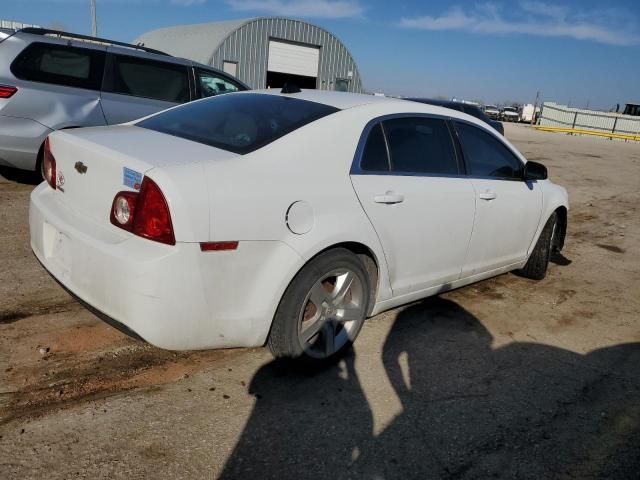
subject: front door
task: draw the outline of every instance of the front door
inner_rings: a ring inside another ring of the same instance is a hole
[[[476,198],[476,212],[468,256],[463,276],[467,276],[488,271],[515,263],[524,259],[537,229],[542,209],[542,195],[540,185],[536,182],[524,182],[523,177],[524,164],[507,146],[494,135],[470,123],[456,122],[456,128],[463,152],[469,177],[474,187]]]
[[[392,289],[395,297],[450,282],[459,278],[472,230],[475,205],[475,194],[470,180],[461,175],[448,125],[444,119],[421,116],[387,119],[371,127],[364,149],[351,177],[357,195],[381,242],[388,265]]]

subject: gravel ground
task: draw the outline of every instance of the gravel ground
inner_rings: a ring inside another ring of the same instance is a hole
[[[533,131],[525,126],[506,124],[506,134],[527,157],[547,164],[551,179],[566,186],[570,195],[569,231],[563,255],[555,258],[546,280],[535,282],[508,274],[376,316],[366,324],[351,356],[320,372],[301,372],[272,361],[265,348],[185,353],[165,352],[127,337],[98,320],[67,295],[37,263],[28,246],[28,195],[33,186],[28,176],[9,170],[0,171],[0,370],[0,478],[279,478],[487,478],[640,479],[640,214],[640,145]]]

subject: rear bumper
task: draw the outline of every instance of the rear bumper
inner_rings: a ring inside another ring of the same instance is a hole
[[[32,192],[29,217],[32,248],[38,259],[51,275],[73,294],[99,312],[123,325],[150,343],[162,348],[180,350],[262,345],[268,333],[275,309],[288,280],[289,270],[295,269],[301,260],[293,250],[281,242],[241,242],[238,250],[226,252],[201,252],[198,243],[179,243],[169,246],[134,236],[107,223],[98,224],[72,211],[68,206],[59,204],[54,191],[44,182]]]
[[[27,170],[34,170],[36,166],[37,156],[39,150],[44,140],[53,130],[33,120],[22,118],[0,115],[0,165],[12,167]]]

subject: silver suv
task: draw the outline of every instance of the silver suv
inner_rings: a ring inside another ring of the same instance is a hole
[[[41,28],[27,28],[14,32],[0,31],[0,165],[35,171],[41,171],[42,148],[45,138],[54,130],[69,128],[115,124],[127,122],[188,101],[218,94],[249,89],[241,81],[219,70],[142,46]]]

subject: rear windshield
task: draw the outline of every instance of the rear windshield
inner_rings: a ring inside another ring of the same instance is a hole
[[[339,110],[323,104],[287,97],[265,94],[243,93],[223,95],[191,103],[169,110],[137,123],[138,126],[201,143],[240,154],[250,153],[305,125]]]

